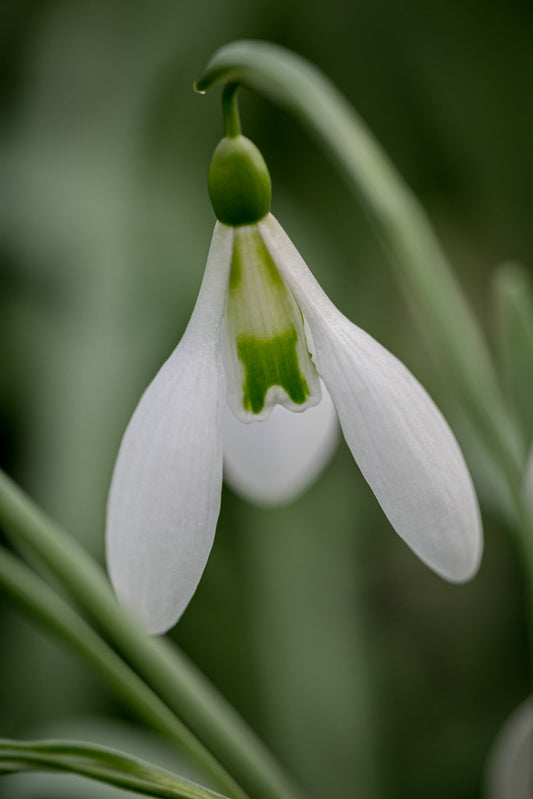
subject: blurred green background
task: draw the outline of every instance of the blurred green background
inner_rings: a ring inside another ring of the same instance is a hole
[[[6,0],[0,13],[1,59],[0,452],[2,464],[46,510],[101,559],[106,492],[120,436],[140,394],[183,333],[200,283],[214,220],[206,189],[207,166],[222,129],[218,91],[201,98],[191,88],[215,48],[237,38],[265,38],[295,50],[319,66],[351,100],[424,204],[497,355],[498,341],[491,284],[498,263],[511,257],[533,266],[533,4],[524,0],[405,0],[332,0],[324,5],[292,0],[155,0],[151,2]],[[328,161],[293,118],[244,91],[240,102],[244,131],[259,145],[272,172],[274,212],[328,292],[345,313],[400,357],[432,393],[462,441],[479,490],[487,542],[480,575],[468,586],[450,586],[428,571],[394,534],[343,443],[317,485],[290,507],[267,511],[253,508],[225,489],[215,547],[198,592],[172,636],[261,735],[313,797],[360,797],[364,799],[478,799],[488,750],[504,720],[529,691],[520,565],[485,469],[423,332],[416,324],[363,214]],[[95,740],[121,742],[121,735],[102,719],[129,715],[83,665],[2,601],[0,608],[0,736],[27,737],[96,729]],[[12,778],[0,783],[1,798],[83,796],[81,787],[63,795],[60,783]]]

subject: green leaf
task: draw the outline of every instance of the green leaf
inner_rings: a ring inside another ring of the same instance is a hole
[[[31,770],[44,771],[58,771],[79,775],[148,796],[166,799],[221,799],[221,795],[148,762],[108,748],[62,741],[28,742],[0,740],[0,773],[4,774]]]
[[[499,339],[503,369],[509,395],[515,413],[529,444],[533,441],[533,286],[529,272],[523,265],[512,262],[501,264],[497,271],[494,282]]]
[[[141,677],[181,719],[216,759],[218,778],[223,777],[226,792],[241,799],[247,795],[239,785],[244,785],[255,799],[298,799],[299,794],[276,761],[233,710],[179,650],[171,646],[170,642],[148,635],[133,617],[119,605],[108,581],[101,568],[77,542],[54,523],[4,472],[0,469],[0,520],[14,540],[26,547],[43,563],[96,622],[119,652],[123,653]],[[9,569],[5,568],[4,585],[9,584]],[[39,604],[33,600],[33,611]],[[210,772],[216,775],[212,765]]]
[[[0,591],[6,592],[15,603],[85,659],[137,716],[163,735],[214,778],[217,784],[231,796],[240,799],[245,797],[233,780],[179,719],[142,680],[89,626],[75,611],[40,578],[8,551],[0,546]]]

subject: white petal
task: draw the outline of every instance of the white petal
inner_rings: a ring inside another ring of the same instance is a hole
[[[454,436],[444,419],[426,392],[400,361],[342,315],[329,300],[276,220],[271,215],[259,224],[262,236],[280,272],[294,293],[313,335],[317,368],[332,396],[347,443],[364,476],[394,528],[424,562],[449,581],[462,581],[471,577],[478,568],[482,549],[481,525],[478,506],[470,476]]]
[[[488,762],[487,777],[487,799],[530,799],[533,795],[533,699],[529,698],[518,707],[505,724],[497,739]]]
[[[272,506],[290,502],[306,490],[319,475],[329,460],[337,444],[339,432],[336,412],[328,392],[322,383],[322,398],[319,404],[301,413],[295,413],[281,406],[276,406],[267,420],[244,424],[237,419],[227,406],[224,418],[224,479],[240,495],[251,502]]]
[[[217,223],[210,250],[206,270],[194,312],[182,340],[144,393],[123,437],[113,476],[108,503],[107,534],[107,558],[110,575],[119,599],[142,619],[151,632],[163,632],[175,623],[192,597],[201,576],[213,541],[220,505],[222,470],[222,414],[225,403],[225,385],[222,363],[223,316],[231,256],[233,230]]]

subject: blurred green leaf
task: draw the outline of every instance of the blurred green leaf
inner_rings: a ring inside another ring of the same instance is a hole
[[[187,761],[168,741],[147,729],[128,722],[119,721],[109,717],[81,714],[57,718],[22,730],[21,736],[24,740],[67,739],[123,751],[180,775],[194,782],[206,783],[204,776]],[[0,782],[0,797],[12,799],[73,799],[117,799],[131,796],[131,792],[101,783],[96,783],[73,774],[26,772],[4,777]]]
[[[64,741],[28,742],[0,740],[0,774],[31,770],[48,771],[61,771],[72,773],[149,796],[165,799],[215,799],[221,795],[152,764],[106,747],[98,747]]]
[[[57,594],[39,577],[2,547],[0,547],[0,589],[4,590],[11,599],[43,626],[84,658],[114,689],[125,701],[130,710],[134,710],[141,718],[176,744],[179,749],[190,754],[191,758],[204,766],[223,787],[233,789],[234,781],[201,743],[178,718],[111,647]],[[234,795],[245,796],[237,787]]]
[[[528,442],[533,441],[533,285],[529,271],[521,263],[509,262],[501,265],[497,271],[494,282],[499,340],[504,373],[511,402]]]

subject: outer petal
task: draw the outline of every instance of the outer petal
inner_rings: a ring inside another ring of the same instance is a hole
[[[250,501],[266,505],[278,505],[291,501],[304,491],[318,476],[329,460],[338,441],[337,414],[326,388],[322,385],[322,398],[319,404],[301,413],[294,413],[279,405],[274,408],[269,418],[263,421],[244,424],[238,421],[228,406],[224,419],[224,478],[235,491]]]
[[[276,220],[270,215],[259,225],[264,240],[280,272],[292,290],[305,316],[314,340],[317,369],[331,393],[346,440],[364,476],[394,528],[423,561],[443,577],[452,581],[463,581],[472,576],[478,568],[482,549],[482,538],[479,511],[471,479],[456,440],[444,419],[424,389],[398,360],[368,335],[345,318],[329,300]]]
[[[212,545],[219,512],[222,474],[222,414],[225,402],[225,387],[222,363],[223,316],[231,256],[233,232],[231,228],[216,224],[205,274],[193,314],[182,340],[144,393],[124,434],[114,471],[108,502],[107,533],[107,556],[109,572],[119,599],[132,609],[146,624],[151,632],[163,632],[177,621],[196,589]]]

